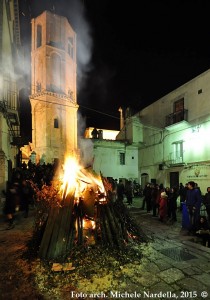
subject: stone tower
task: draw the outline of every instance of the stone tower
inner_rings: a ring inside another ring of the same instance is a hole
[[[47,11],[46,11],[32,20],[32,27],[31,76],[31,93],[30,97],[32,117],[32,149],[36,154],[36,159],[42,162],[51,163],[56,159],[63,162],[66,154],[71,154],[77,150],[77,112],[78,108],[76,96],[76,78],[77,74],[76,55],[76,35],[66,18]]]

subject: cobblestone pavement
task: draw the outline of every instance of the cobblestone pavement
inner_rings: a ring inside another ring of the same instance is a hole
[[[177,214],[177,222],[170,224],[161,223],[157,218],[152,217],[152,214],[148,214],[145,210],[141,210],[142,198],[134,198],[133,205],[129,208],[132,215],[143,230],[150,239],[150,240],[145,259],[143,259],[143,263],[145,266],[144,286],[148,287],[154,299],[173,299],[177,297],[177,299],[210,299],[210,249],[202,245],[196,237],[187,235],[187,231],[182,228],[182,216],[179,210]],[[144,298],[148,298],[146,293]]]
[[[164,224],[159,221],[158,218],[154,218],[144,210],[140,210],[142,203],[142,198],[134,198],[133,206],[129,208],[131,214],[136,221],[141,227],[149,239],[149,243],[142,248],[144,254],[138,278],[138,290],[141,293],[126,296],[122,294],[122,298],[126,298],[131,300],[140,299],[194,299],[198,300],[205,299],[210,299],[210,249],[201,245],[194,236],[188,236],[186,230],[182,230],[181,223],[182,214],[178,211],[178,219],[176,223],[172,224]],[[1,218],[0,230],[3,230],[0,235],[1,241],[1,245],[8,243],[11,238],[21,230],[25,239],[27,239],[28,229],[32,227],[33,221],[31,217],[27,219],[22,218],[18,220],[14,230],[7,231],[5,239],[5,224]],[[29,213],[32,215],[33,211]]]

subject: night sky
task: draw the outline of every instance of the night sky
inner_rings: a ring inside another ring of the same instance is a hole
[[[66,17],[77,34],[78,44],[78,103],[80,107],[79,111],[86,121],[86,127],[95,126],[99,128],[115,129],[119,130],[119,107],[125,108],[130,107],[134,113],[210,68],[210,20],[209,22],[210,1],[195,0],[143,0],[139,1],[97,0],[20,0],[20,9],[22,32],[22,41],[26,53],[29,48],[30,18],[35,17],[45,10],[49,10]]]

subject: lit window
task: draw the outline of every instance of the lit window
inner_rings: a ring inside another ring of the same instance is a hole
[[[183,163],[183,141],[176,141],[178,142],[174,142],[173,145],[172,161],[172,163],[177,164],[175,163],[179,164],[177,163]]]
[[[120,165],[125,165],[125,153],[120,153]]]

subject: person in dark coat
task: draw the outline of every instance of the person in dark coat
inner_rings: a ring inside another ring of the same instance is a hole
[[[144,189],[143,192],[144,198],[143,202],[147,203],[146,204],[146,208],[148,213],[150,212],[152,208],[151,199],[151,188],[150,183],[147,183],[147,184]]]
[[[14,218],[16,210],[19,206],[19,202],[18,201],[19,197],[17,184],[15,183],[8,183],[8,185],[5,193],[5,191],[2,191],[6,198],[5,203],[4,212],[6,216],[8,223],[9,223],[7,228],[8,230],[14,228]]]
[[[185,185],[185,186],[181,183],[180,182],[178,194],[180,198],[180,205],[179,210],[182,211],[182,208],[184,201],[185,203],[187,191],[187,185]]]
[[[202,238],[202,244],[210,248],[210,226],[206,217],[205,216],[201,216],[196,224],[195,230],[196,228],[196,234],[197,236]]]
[[[202,201],[202,198],[199,190],[195,188],[195,183],[194,181],[190,181],[189,183],[188,181],[188,188],[186,196],[186,205],[188,210],[190,222],[189,233],[194,233],[195,229],[195,225],[199,219],[200,215],[200,209]]]
[[[97,129],[98,128],[94,128],[91,133],[93,139],[98,139],[98,135],[99,133]]]
[[[175,222],[177,221],[177,217],[176,213],[177,209],[177,203],[178,193],[176,187],[172,187],[174,188],[171,188],[169,193],[168,196],[168,217],[171,222]]]
[[[20,204],[21,208],[20,206],[21,211],[25,212],[24,213],[24,217],[26,218],[28,217],[29,207],[30,200],[31,194],[31,190],[30,186],[26,180],[23,180],[21,184],[20,191],[21,195]]]
[[[127,200],[128,205],[132,205],[133,201],[133,188],[131,180],[130,179],[127,183],[125,192]]]
[[[159,208],[159,204],[160,194],[159,186],[157,183],[156,186],[155,184],[151,190],[151,195],[152,211],[152,215],[153,217],[157,217],[158,212]]]
[[[125,188],[122,180],[120,179],[118,184],[117,185],[117,201],[119,202],[123,202],[125,190]]]
[[[205,195],[203,201],[204,206],[205,204],[207,214],[208,216],[208,220],[210,223],[210,187],[207,188],[207,193]]]

